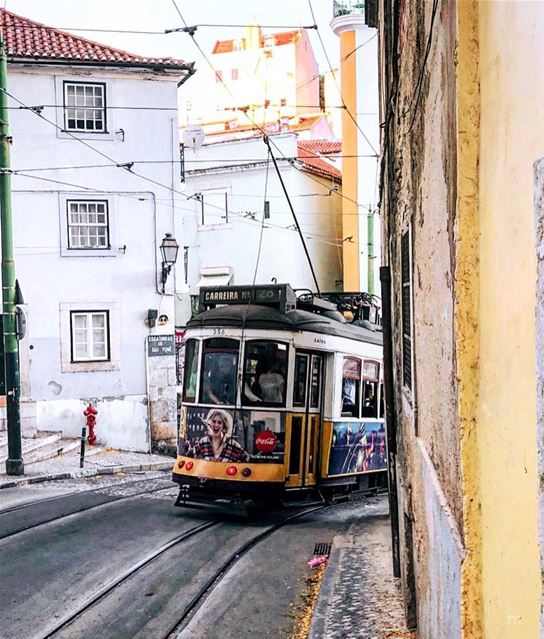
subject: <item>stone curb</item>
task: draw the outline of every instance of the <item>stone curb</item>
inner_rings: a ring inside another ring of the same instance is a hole
[[[66,479],[73,479],[101,475],[112,475],[119,472],[132,472],[154,470],[167,470],[173,467],[174,460],[166,462],[151,462],[140,464],[135,464],[105,467],[101,468],[86,468],[51,474],[47,474],[30,477],[25,477],[4,481],[0,480],[0,489],[10,488],[27,484],[31,484]]]
[[[340,565],[341,549],[333,545],[327,563],[323,579],[321,583],[320,589],[316,605],[313,612],[310,628],[307,639],[322,639],[325,637],[327,617],[328,611],[330,610],[332,597],[336,580],[337,573]]]

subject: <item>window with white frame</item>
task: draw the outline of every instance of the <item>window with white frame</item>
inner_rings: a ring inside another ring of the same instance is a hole
[[[110,249],[109,235],[108,202],[105,200],[66,200],[67,216],[68,249]]]
[[[70,311],[70,317],[71,339],[71,362],[77,362],[100,361],[109,361],[110,357],[109,338],[109,312],[105,310],[103,311]]]
[[[66,131],[106,133],[106,105],[105,84],[101,83],[73,82],[64,81],[64,127]]]

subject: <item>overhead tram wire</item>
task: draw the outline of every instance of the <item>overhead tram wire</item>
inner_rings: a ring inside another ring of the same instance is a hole
[[[319,285],[309,253],[296,215],[293,208],[289,195],[284,183],[282,176],[271,148],[268,136],[264,136],[264,141],[267,146],[270,155],[274,164],[275,169],[293,217],[298,232],[304,249],[317,291],[319,298],[321,295]]]
[[[15,176],[38,180],[59,185],[80,189],[84,192],[90,191],[91,192],[105,195],[112,194],[131,199],[141,199],[141,196],[137,194],[146,192],[138,192],[130,193],[107,190],[100,189],[58,180],[15,172]],[[323,236],[306,231],[302,231],[308,239],[333,246],[341,246],[343,242],[338,238],[334,238],[330,236]],[[259,223],[259,221],[253,218],[246,218],[242,213],[230,212],[231,215],[238,218],[238,222],[248,224]],[[263,228],[270,228],[274,230],[282,231],[292,233],[294,229],[270,223],[266,223]],[[193,209],[173,205],[174,210],[193,213]],[[219,207],[211,205],[209,207],[217,208],[221,214],[225,211]],[[219,213],[214,216],[220,217]],[[17,192],[16,188],[13,192]]]
[[[73,134],[69,133],[70,137],[108,160],[111,164],[104,168],[123,168],[133,175],[182,196],[186,201],[190,200],[194,200],[194,196],[188,196],[182,192],[172,187],[135,172],[132,169],[132,163],[117,163],[114,159]],[[50,182],[96,192],[100,192],[100,190],[95,188],[82,186],[47,178],[25,175],[21,173],[13,173],[31,179],[39,179]],[[39,117],[58,130],[63,130],[57,124],[36,111],[30,111],[35,115]],[[5,89],[2,89],[9,97],[24,106],[26,106],[23,102],[14,96]],[[217,209],[223,211],[220,207],[212,205],[208,205]],[[285,230],[289,230],[283,227],[277,227]],[[307,237],[311,234],[306,233]]]
[[[249,24],[220,24],[203,23],[179,28],[175,28],[159,30],[118,29],[104,28],[76,27],[62,27],[47,25],[18,24],[10,25],[10,30],[37,30],[50,29],[60,31],[68,32],[72,31],[77,32],[102,33],[114,33],[136,35],[166,35],[179,32],[188,32],[190,29],[195,31],[199,28],[215,27],[226,28],[246,28],[253,25]],[[291,30],[306,30],[317,29],[317,25],[259,25],[263,28],[273,28]]]
[[[190,36],[198,50],[209,66],[214,74],[214,76],[219,78],[220,82],[232,98],[235,99],[235,97],[228,86],[221,77],[217,75],[217,72],[210,60],[199,44],[194,36],[194,32],[184,31]],[[265,129],[261,126],[252,118],[248,114],[247,110],[240,109],[256,130],[259,130],[263,136],[269,136]],[[337,195],[355,204],[370,211],[369,207],[358,202],[341,193],[336,192]],[[188,26],[175,0],[171,1],[185,26]],[[282,157],[284,159],[288,159],[273,140],[271,143]],[[305,174],[316,183],[321,184],[318,179],[307,173]],[[290,163],[292,167],[299,171],[303,170],[295,165],[294,161]],[[368,142],[375,154],[373,157],[379,157],[373,146]],[[344,106],[352,119],[353,117],[347,108],[344,103]],[[360,128],[355,119],[354,121],[357,127]],[[361,130],[362,135],[368,140],[365,135]],[[319,36],[320,37],[318,29],[316,29]],[[327,57],[330,67],[330,62]]]
[[[379,154],[358,123],[356,117],[353,115],[343,99],[340,87],[328,55],[327,51],[320,34],[319,29],[315,29],[329,67],[330,72],[336,84],[340,98],[345,108],[346,112],[357,128],[377,158],[379,158]],[[315,17],[312,4],[312,0],[307,0],[308,4],[313,19],[315,22]]]
[[[260,232],[259,242],[257,254],[254,274],[253,281],[253,286],[255,286],[258,270],[260,258],[265,225],[265,215],[267,203],[267,195],[268,183],[270,160],[271,154],[270,149],[268,151],[265,178],[264,192],[263,199],[263,209]]]
[[[369,44],[373,40],[377,37],[377,33],[367,40],[356,47],[347,53],[344,57],[340,58],[340,62],[343,62],[348,59],[359,49]],[[309,79],[295,86],[297,90],[302,88],[324,74],[320,72],[313,76]],[[344,109],[347,108],[343,105],[335,107],[326,107],[329,108],[340,108]]]
[[[183,197],[187,201],[194,200],[194,196],[188,196],[179,190],[136,172],[132,168],[133,162],[123,163],[118,163],[108,155],[97,149],[87,142],[68,132],[71,138],[108,160],[111,164],[105,166],[104,168],[123,168],[133,175]],[[58,130],[62,130],[61,127],[36,111],[30,111],[35,115]],[[6,90],[2,89],[9,97],[24,106],[28,106]],[[76,188],[80,188],[84,190],[99,192],[99,190],[84,186],[72,185]],[[41,178],[44,181],[48,181],[59,184],[70,185],[70,183],[65,183],[51,179]],[[207,204],[212,208],[222,211],[222,208],[211,204]],[[356,202],[350,198],[346,198],[367,209],[368,208]],[[346,197],[336,191],[331,191],[331,195],[334,192],[342,197]],[[23,177],[31,178],[36,176],[27,175]],[[310,234],[306,233],[307,237]],[[294,166],[292,162],[289,163]],[[13,173],[21,175],[20,173]]]
[[[188,196],[184,193],[180,191],[146,176],[139,174],[132,170],[132,163],[118,163],[112,158],[93,146],[69,132],[67,132],[71,138],[97,153],[112,163],[107,167],[118,168],[123,168],[133,175],[167,190],[181,195],[186,201],[190,200],[194,200],[194,196]],[[42,114],[32,110],[31,112],[58,130],[62,130],[61,127],[44,116]],[[2,88],[6,95],[17,102],[21,105],[26,107],[27,105],[7,91],[6,89]],[[98,193],[100,189],[95,189],[84,187],[76,187],[77,188],[81,188],[85,190],[93,190]],[[259,130],[263,131],[261,127],[254,123],[254,126]],[[221,210],[219,206],[209,205],[214,208]],[[61,182],[49,179],[49,181],[61,184]],[[36,176],[24,176],[29,178],[33,178]],[[197,42],[196,45],[199,49],[202,52]],[[282,227],[277,227],[286,230],[289,230]],[[46,177],[41,179],[47,181]],[[311,234],[306,233],[306,237]],[[335,191],[336,194],[343,196]],[[66,185],[70,185],[69,183],[65,183]],[[175,3],[175,0],[171,0]],[[292,167],[294,165],[290,163]]]

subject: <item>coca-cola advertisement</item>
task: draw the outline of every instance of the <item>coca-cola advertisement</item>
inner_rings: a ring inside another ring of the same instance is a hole
[[[379,421],[366,421],[362,422],[338,422],[333,424],[333,429],[328,468],[329,475],[340,475],[363,472],[386,470],[387,466],[386,433],[384,423]]]
[[[261,463],[276,463],[283,464],[285,444],[285,416],[278,412],[249,410],[235,411],[221,407],[213,408],[195,407],[183,407],[179,440],[179,454],[209,461]]]

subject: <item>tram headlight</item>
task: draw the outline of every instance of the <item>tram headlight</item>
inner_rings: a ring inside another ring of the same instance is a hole
[[[241,472],[242,476],[247,477],[248,477],[252,474],[252,470],[251,469],[246,467]]]
[[[177,465],[178,467],[178,469],[182,469],[185,463],[185,460],[180,460]]]
[[[188,461],[185,465],[185,469],[189,471],[193,468],[193,464],[194,465],[192,461]]]
[[[233,476],[237,474],[238,470],[235,466],[230,466],[226,469],[226,473],[230,476]]]

